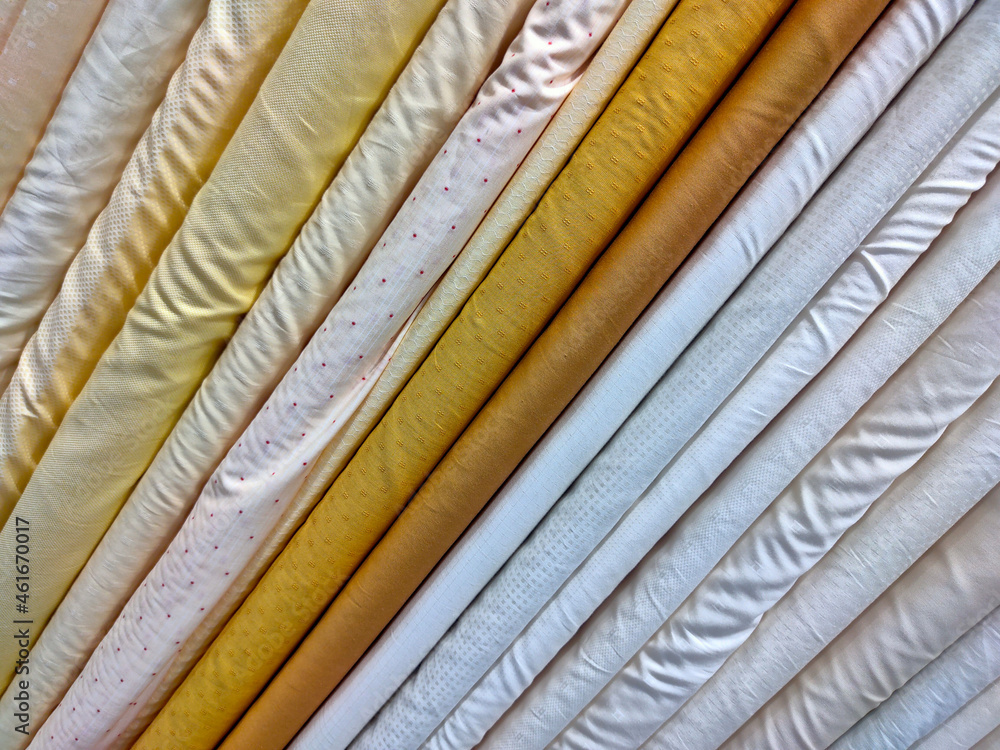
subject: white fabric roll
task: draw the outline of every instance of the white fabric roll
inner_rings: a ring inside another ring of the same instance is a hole
[[[826,747],[936,657],[1000,603],[1000,558],[995,553],[996,539],[1000,531],[1000,491],[984,498],[800,673],[753,718],[741,731],[722,746],[723,750],[779,748],[817,749]]]
[[[911,746],[911,750],[965,750],[972,747],[982,740],[994,729],[1000,725],[1000,678],[988,686],[933,732],[921,741]]]
[[[100,19],[17,186],[0,215],[0,393],[7,386],[23,348],[59,290],[68,267],[84,243],[92,223],[108,201],[135,146],[165,94],[171,76],[182,61],[192,36],[205,15],[209,0],[111,0]]]
[[[858,245],[995,86],[996,64],[987,45],[977,42],[978,24],[964,23],[962,32],[947,43],[817,196],[796,223],[699,338],[684,353],[644,405],[588,469],[529,540],[464,615],[359,740],[359,747],[406,746],[443,721],[429,746],[465,746],[476,741],[517,694],[526,677],[518,670],[495,670],[489,680],[480,678],[678,451],[729,394],[837,268]],[[619,569],[600,597],[607,594],[666,530],[647,523],[631,532],[647,540],[603,553],[596,570]],[[572,634],[564,629],[556,635],[550,628],[545,641]],[[840,217],[834,226],[827,222],[831,215]],[[460,709],[447,715],[460,700]]]
[[[425,37],[326,192],[317,208],[177,424],[54,613],[32,650],[37,664],[33,677],[33,711],[37,721],[46,717],[75,678],[129,598],[168,545],[207,479],[331,308],[422,173],[464,113],[508,39],[517,32],[533,0],[496,3],[491,0],[454,0],[444,5]]]
[[[906,194],[756,368],[647,491],[644,505],[652,507],[624,524],[662,524],[693,503],[846,342],[1000,161],[1000,106],[996,106],[957,139]],[[769,491],[742,505],[712,490],[693,512],[692,522],[681,522],[613,596],[486,737],[489,747],[512,747],[549,742],[598,692],[673,612],[774,495]],[[882,383],[979,280],[1000,253],[988,254],[982,264],[955,261],[969,258],[964,245],[951,252],[956,243],[947,241],[890,300],[889,305],[816,385],[842,391],[839,409],[826,410],[817,422],[814,395],[795,407],[798,422],[820,430],[824,417],[832,418],[823,434],[828,438],[853,408]],[[545,613],[574,611],[567,598],[605,590],[605,580],[597,587],[573,580],[550,604]],[[518,644],[507,654],[521,669],[552,657],[559,643],[542,648]],[[745,495],[753,495],[758,468],[727,474]],[[813,456],[823,437],[806,442],[796,440],[803,463]],[[853,377],[859,381],[855,399],[844,399],[840,380]],[[542,615],[529,630],[544,639],[547,627],[557,627]],[[707,517],[715,537],[709,542],[695,520]],[[738,523],[725,534],[716,519],[727,514]],[[937,292],[933,315],[919,303]],[[584,617],[597,603],[596,599],[581,609]],[[919,314],[901,314],[894,311],[920,309]]]
[[[952,464],[963,467],[966,476],[975,476],[970,467],[993,468],[982,487],[959,487],[975,501],[1000,479],[1000,465],[993,444],[940,439],[947,426],[960,419],[959,435],[966,438],[962,416],[1000,374],[1000,271],[994,271],[931,339],[890,379],[788,486],[663,625],[553,744],[552,748],[635,747],[642,743],[690,697],[753,632],[761,617],[806,573],[895,481],[923,457],[916,469],[894,488],[899,492]],[[783,618],[786,623],[820,619],[810,634],[847,609],[839,596],[849,587],[825,589],[806,610],[807,616]],[[1000,422],[1000,398],[996,398],[969,418]],[[768,652],[754,663],[760,672],[771,672],[773,661],[783,666],[788,662]],[[856,352],[844,351],[856,371],[863,370]],[[851,372],[840,378],[845,390],[851,389]],[[861,580],[865,575],[856,563],[850,575]],[[922,316],[931,305],[907,307]],[[893,532],[884,532],[878,539],[894,538]],[[668,733],[660,744],[672,746]],[[775,620],[784,602],[770,614]],[[901,546],[917,548],[907,539]],[[864,603],[873,601],[884,585]]]
[[[343,719],[354,705],[348,691],[363,690],[374,678],[404,664],[407,672],[440,637],[626,417],[665,370],[751,270],[872,122],[968,7],[969,3],[905,1],[891,9],[808,111],[709,235],[518,471],[329,702]],[[414,713],[434,710],[417,704],[403,709],[401,697],[376,723],[373,733],[411,726]],[[371,731],[357,746],[379,746]]]
[[[1000,679],[1000,608],[992,612],[860,721],[831,746],[831,750],[869,750],[874,747],[889,750],[904,750],[937,728],[993,682]]]

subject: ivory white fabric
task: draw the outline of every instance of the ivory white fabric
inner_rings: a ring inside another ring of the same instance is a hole
[[[542,442],[368,654],[301,735],[303,743],[320,733],[324,740],[345,736],[337,728],[354,720],[377,685],[389,691],[407,675],[402,674],[391,683],[386,676],[411,671],[517,546],[725,299],[731,293],[908,78],[972,3],[905,1],[893,6],[763,167],[707,240],[701,245]]]
[[[936,729],[992,683],[1000,679],[1000,610],[994,610],[952,645],[860,721],[831,746],[831,750],[867,750],[878,747],[887,750],[904,750]],[[995,716],[1000,722],[1000,709]]]
[[[664,524],[693,503],[805,384],[830,361],[977,188],[1000,160],[1000,106],[991,118],[981,118],[921,177],[786,332],[781,339],[649,489],[643,502],[651,508],[629,523]],[[645,560],[548,668],[488,735],[490,747],[507,747],[548,742],[585,707],[685,598],[753,519],[774,495],[759,497],[748,507],[712,489],[693,512],[699,523],[709,525],[712,543],[701,537],[707,531],[685,520]],[[1000,256],[988,253],[982,263],[968,261],[964,246],[953,253],[951,242],[912,273],[914,278],[889,297],[889,306],[832,366],[837,374],[823,375],[821,388],[831,383],[842,404],[834,409],[809,397],[796,409],[798,424],[813,423],[863,401],[845,399],[841,379],[852,377],[864,383],[858,390],[862,400],[884,381],[989,269],[989,258]],[[553,648],[518,644],[510,654],[516,664],[535,663],[554,654]],[[763,467],[726,475],[747,497]],[[583,605],[561,597],[581,595],[573,582],[545,612],[574,611]],[[718,518],[745,508],[737,528],[720,526]],[[550,616],[530,628],[536,639],[546,638],[546,628],[556,628]],[[941,303],[930,308],[918,303],[937,292]],[[805,450],[820,443],[795,440]],[[917,308],[919,316],[894,312]],[[617,678],[632,686],[629,673]],[[816,451],[802,454],[803,463]],[[780,455],[795,451],[789,445]]]
[[[101,356],[123,324],[125,318],[199,190],[209,176],[303,10],[307,0],[211,0],[207,17],[195,34],[149,126],[136,147],[108,203],[93,224],[85,242],[62,280],[62,287],[24,349],[9,384],[0,399],[0,496],[11,505],[23,490],[47,445]]]
[[[997,535],[1000,530],[1000,493],[992,493],[975,506],[955,527],[922,557],[756,715],[741,731],[721,747],[725,750],[741,748],[825,748],[925,666],[1000,603],[1000,559],[994,554]]]
[[[84,243],[93,222],[110,197],[133,150],[163,98],[171,76],[183,59],[192,35],[205,16],[209,0],[111,0],[69,80],[19,183],[0,215],[0,351],[0,391],[7,387],[21,351],[59,290],[68,267]]]
[[[930,64],[811,204],[800,220],[703,334],[682,356],[642,409],[654,418],[633,417],[534,534],[440,643],[356,743],[357,747],[393,747],[412,744],[443,721],[429,745],[471,742],[516,695],[520,686],[543,666],[519,662],[517,670],[496,669],[483,681],[482,676],[665,465],[673,453],[680,449],[843,261],[988,93],[968,70],[976,68],[963,44],[949,42],[949,47]],[[658,516],[655,523],[636,523],[626,544],[605,548],[600,563],[591,557],[587,565],[594,570],[615,570],[602,594],[590,582],[579,586],[598,601],[620,580],[663,533]],[[558,606],[551,610],[561,624],[566,609]],[[966,23],[966,37],[977,35],[976,26]],[[671,441],[649,441],[648,435],[669,436]],[[554,639],[550,626],[543,641],[551,646]],[[842,218],[834,227],[826,222],[831,214]],[[474,685],[458,711],[448,714]],[[928,113],[926,100],[941,108]],[[564,640],[571,634],[563,629],[558,636]]]
[[[498,3],[483,0],[454,0],[443,7],[428,33],[265,288],[59,606],[33,650],[38,666],[32,678],[33,715],[44,718],[83,668],[84,663],[174,535],[209,476],[263,403],[352,278],[426,167],[466,110],[509,38],[518,32],[532,0]],[[12,718],[0,714],[0,728]]]
[[[783,491],[676,610],[551,746],[555,748],[606,747],[638,747],[745,641],[763,616],[895,480],[925,455],[931,465],[955,463],[966,468],[973,465],[969,460],[940,462],[926,453],[950,424],[959,419],[1000,374],[1000,274],[994,272],[939,334],[924,344],[910,362],[888,381],[814,459]],[[915,299],[889,303],[890,308],[938,312],[928,302],[932,291],[942,296],[950,285],[925,283]],[[897,335],[896,320],[906,321],[907,314],[893,313],[879,321],[884,332]],[[669,552],[644,571],[649,578],[669,566]],[[831,596],[814,600],[814,611],[821,612],[834,605]],[[1000,463],[992,445],[980,459],[987,465]],[[856,351],[848,351],[855,372],[864,368]],[[765,672],[776,656],[770,651],[758,669]],[[655,609],[660,603],[638,599],[642,608]],[[850,574],[861,577],[856,565]],[[670,747],[669,734],[661,743]],[[994,474],[988,488],[1000,478]]]
[[[912,746],[913,750],[965,750],[975,745],[1000,724],[1000,678],[976,696],[926,738]]]
[[[430,295],[371,392],[345,429],[343,439],[329,446],[304,484],[300,494],[312,498],[322,492],[381,416],[498,257],[605,106],[661,26],[677,0],[632,0],[580,79],[518,169],[472,237]],[[349,675],[309,726],[298,735],[292,746],[305,747],[320,741],[327,747],[345,748],[403,681],[472,598],[470,593],[454,611],[435,606],[432,616],[441,615],[437,631],[421,630],[419,644],[409,635],[406,644],[394,643],[382,662],[386,640],[375,646]],[[287,533],[279,526],[272,535],[284,539]],[[485,583],[485,579],[475,586],[475,594]]]
[[[308,511],[292,502],[309,466],[355,408],[381,370],[403,324],[460,250],[566,94],[624,7],[624,0],[536,0],[509,52],[407,198],[359,272],[291,368],[213,474],[184,525],[134,595],[34,742],[49,747],[47,737],[78,737],[91,742],[141,710],[134,699],[161,681],[163,669],[177,662],[177,644],[193,649],[191,638],[208,610],[231,591],[233,578],[253,560],[269,528],[283,515]],[[121,674],[118,682],[93,678],[111,673]]]

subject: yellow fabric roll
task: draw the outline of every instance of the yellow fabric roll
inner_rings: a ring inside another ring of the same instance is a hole
[[[284,542],[301,521],[301,513],[310,510],[325,492],[402,389],[526,219],[645,50],[678,0],[633,0],[578,83],[484,219],[481,225],[425,303],[371,392],[344,430],[343,437],[331,443],[319,458],[295,500],[302,512],[290,515],[269,539],[269,550]]]
[[[14,23],[0,57],[0,210],[5,205],[15,187],[59,100],[60,93],[69,78],[103,11],[108,0],[26,0],[19,16]]]
[[[65,414],[119,329],[159,258],[183,220],[197,192],[206,181],[306,5],[308,0],[211,0],[206,18],[198,29],[155,114],[131,156],[110,199],[94,223],[61,284],[61,288],[23,352],[10,383],[0,398],[0,523],[4,523]],[[75,74],[69,88],[80,82]]]
[[[389,526],[424,479],[583,276],[776,23],[792,1],[682,0],[651,46],[499,260],[357,454],[135,747],[153,748],[198,746],[179,736],[195,717],[209,716],[216,705],[240,704],[266,675],[273,674]]]
[[[312,0],[216,167],[154,271],[123,326],[64,419],[0,535],[0,548],[14,554],[16,517],[31,524],[32,579],[29,618],[34,620],[30,641],[34,640],[139,478],[262,287],[277,260],[285,252],[432,21],[443,0],[367,0]],[[16,641],[0,646],[0,677],[10,679],[17,652]],[[0,572],[0,592],[16,595],[14,570]]]

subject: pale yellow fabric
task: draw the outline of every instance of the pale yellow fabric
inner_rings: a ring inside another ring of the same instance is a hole
[[[224,346],[337,170],[436,14],[443,0],[396,1],[312,0],[208,182],[203,187],[116,337],[60,426],[17,505],[14,515],[31,522],[33,572],[29,617],[33,619],[36,637]],[[17,653],[14,638],[0,647],[0,668],[9,680]],[[0,548],[13,554],[15,535],[13,515],[0,534]],[[0,572],[0,594],[16,595],[14,569]]]
[[[71,74],[108,0],[26,0],[21,13],[15,22],[0,56],[0,210],[5,205],[16,185],[57,104],[63,87]]]
[[[419,366],[510,241],[645,50],[678,0],[632,0],[573,91],[519,168],[469,242],[428,299],[367,399],[345,428],[341,439],[332,442],[320,457],[297,496],[297,513],[285,519],[268,540],[268,550],[276,550],[325,492]]]
[[[4,523],[65,414],[117,332],[167,244],[178,229],[195,196],[211,172],[304,9],[308,0],[211,0],[208,11],[147,130],[136,147],[107,206],[101,212],[62,282],[62,287],[27,346],[9,384],[0,399],[0,523]],[[78,82],[75,73],[68,89]]]

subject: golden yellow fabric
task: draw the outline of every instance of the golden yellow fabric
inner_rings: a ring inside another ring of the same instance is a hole
[[[770,31],[791,1],[682,0],[651,46],[526,223],[416,374],[321,502],[137,744],[136,748],[211,747],[216,740],[220,716],[238,715],[272,675],[383,534],[439,460],[569,294]]]
[[[20,14],[14,22],[0,57],[0,210],[6,204],[18,181],[59,100],[60,93],[71,74],[105,7],[107,0],[26,0]],[[16,2],[11,9],[16,11]]]
[[[0,548],[14,554],[16,516],[30,522],[33,571],[29,617],[34,620],[33,638],[39,632],[139,478],[262,287],[277,260],[285,252],[435,16],[444,0],[367,0],[312,0],[249,110],[114,340],[60,426],[0,535]],[[0,677],[10,679],[17,651],[15,641],[0,646]],[[13,568],[0,572],[0,592],[16,593]]]

